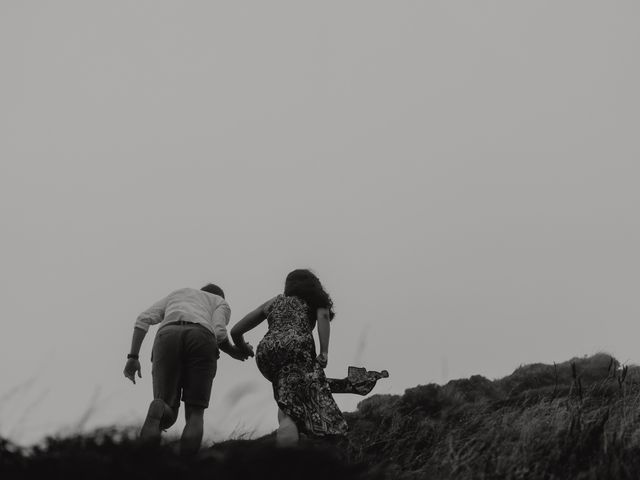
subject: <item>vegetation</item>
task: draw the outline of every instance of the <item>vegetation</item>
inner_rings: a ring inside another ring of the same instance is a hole
[[[204,449],[196,459],[184,460],[176,454],[175,445],[168,443],[156,450],[137,444],[134,430],[102,429],[87,435],[47,439],[37,447],[21,449],[6,441],[0,441],[0,471],[2,478],[22,478],[28,475],[100,479],[105,478],[165,479],[188,474],[188,478],[242,479],[246,478],[399,479],[640,479],[640,368],[622,366],[608,355],[600,354],[552,365],[538,364],[522,366],[505,378],[492,381],[480,376],[451,381],[445,385],[427,384],[408,389],[403,395],[374,395],[359,403],[357,411],[345,414],[351,428],[349,438],[331,446],[306,443],[295,449],[276,449],[271,436],[256,440],[229,441]]]
[[[303,445],[297,448],[278,449],[270,438],[255,440],[231,440],[203,450],[196,458],[183,458],[178,455],[177,443],[166,443],[158,448],[148,447],[137,443],[134,430],[122,431],[103,429],[88,434],[62,438],[48,438],[41,446],[25,451],[5,441],[0,444],[0,478],[5,479],[42,478],[90,479],[95,480],[131,479],[140,480],[173,480],[181,478],[192,480],[214,479],[219,480],[244,479],[293,479],[330,480],[383,478],[381,474],[376,474],[362,465],[353,464],[340,457],[336,450],[321,446]]]
[[[350,459],[371,465],[384,466],[391,478],[478,479],[640,479],[640,368],[622,366],[609,355],[599,354],[591,357],[577,358],[558,365],[533,364],[521,367],[505,378],[492,381],[480,376],[450,382],[443,386],[431,384],[408,389],[403,395],[374,395],[360,403],[356,412],[347,414],[351,429],[349,444]]]

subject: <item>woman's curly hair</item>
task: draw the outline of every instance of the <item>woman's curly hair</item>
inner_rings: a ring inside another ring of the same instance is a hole
[[[318,308],[325,308],[329,309],[331,321],[335,315],[333,307],[333,302],[330,296],[324,289],[319,279],[314,273],[307,269],[296,269],[288,274],[285,281],[284,295],[289,296],[294,296],[302,300],[308,305],[310,319],[315,323],[315,316]]]

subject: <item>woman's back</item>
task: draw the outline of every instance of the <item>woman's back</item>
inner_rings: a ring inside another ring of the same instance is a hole
[[[307,313],[308,309],[305,303],[296,297],[282,295],[278,295],[268,307],[266,311],[269,329],[258,345],[256,352],[256,362],[262,374],[268,379],[272,381],[278,377],[281,371],[287,367],[296,366],[306,370],[313,370],[316,356],[314,341]]]
[[[281,330],[294,329],[311,330],[308,315],[308,308],[306,304],[297,297],[280,294],[273,301],[266,309],[267,319],[269,330]]]

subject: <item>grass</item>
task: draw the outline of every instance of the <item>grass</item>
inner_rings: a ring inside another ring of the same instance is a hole
[[[637,367],[622,367],[608,355],[599,354],[552,365],[537,364],[521,367],[505,378],[493,381],[478,376],[450,382],[443,386],[432,384],[408,389],[403,396],[374,396],[361,402],[357,411],[347,415],[351,427],[350,458],[378,466],[382,459],[395,478],[516,479],[544,479],[593,478],[640,479],[640,385]]]
[[[106,478],[164,479],[184,475],[191,479],[208,478],[227,479],[262,478],[385,479],[635,479],[640,478],[640,370],[636,367],[623,367],[606,353],[589,357],[575,358],[559,364],[535,364],[518,367],[510,376],[493,381],[480,376],[451,381],[445,385],[428,384],[407,389],[403,395],[374,395],[359,403],[357,411],[346,414],[350,429],[349,437],[333,445],[306,442],[296,449],[276,449],[271,435],[255,440],[230,440],[203,449],[197,458],[187,461],[177,455],[175,441],[169,441],[156,450],[137,444],[135,429],[100,429],[87,434],[46,439],[43,443],[30,449],[21,449],[6,441],[0,441],[0,470],[2,478],[22,478],[28,475],[99,479]]]
[[[18,448],[6,441],[0,442],[0,472],[3,479],[22,478],[64,478],[118,479],[157,480],[183,478],[194,480],[215,478],[220,480],[262,478],[327,480],[383,478],[361,464],[350,463],[340,456],[337,450],[317,445],[304,444],[296,448],[278,449],[269,437],[258,440],[230,440],[202,450],[196,458],[185,459],[178,455],[176,446],[173,442],[165,443],[159,447],[150,447],[139,444],[135,438],[137,432],[129,430],[100,429],[88,434],[58,438],[49,438],[41,445],[28,450]]]

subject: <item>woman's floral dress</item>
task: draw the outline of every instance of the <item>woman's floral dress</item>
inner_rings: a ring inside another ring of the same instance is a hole
[[[344,435],[347,431],[347,424],[333,397],[323,369],[316,360],[316,351],[306,303],[296,297],[280,295],[268,306],[267,316],[269,330],[258,345],[256,352],[256,362],[261,373],[272,383],[275,400],[282,411],[294,420],[300,432],[315,436]]]

